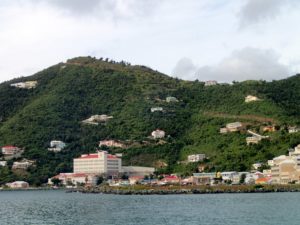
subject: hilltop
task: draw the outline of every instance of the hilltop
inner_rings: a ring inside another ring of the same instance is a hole
[[[48,177],[60,172],[72,171],[72,159],[83,153],[95,152],[100,140],[111,139],[134,143],[125,149],[107,149],[114,153],[123,153],[124,164],[131,165],[157,166],[163,164],[162,172],[174,172],[189,173],[197,170],[198,163],[189,164],[179,163],[185,160],[188,154],[197,153],[204,153],[209,157],[204,163],[207,171],[224,170],[243,170],[250,169],[252,163],[259,161],[263,162],[279,154],[285,154],[287,150],[300,142],[300,133],[288,134],[287,126],[300,125],[300,75],[296,75],[283,80],[269,82],[263,81],[249,81],[205,86],[203,82],[195,81],[186,81],[170,77],[144,66],[134,66],[124,62],[117,62],[89,57],[78,57],[50,67],[32,76],[19,78],[0,84],[0,146],[13,145],[25,148],[22,157],[36,161],[36,166],[23,173],[15,173],[10,168],[13,161],[8,161],[8,168],[0,168],[0,184],[16,179],[22,179],[38,185],[46,181]],[[228,123],[237,121],[244,123],[247,128],[259,131],[261,126],[275,125],[279,130],[269,134],[271,138],[254,145],[246,145],[245,138],[249,135],[244,131],[220,135],[219,129]],[[81,122],[94,115],[103,115],[113,116],[110,120],[97,126],[84,124]],[[68,145],[62,152],[56,153],[47,151],[51,140],[62,140]],[[26,81],[37,81],[37,86],[31,89],[13,88],[11,84]],[[151,132],[157,128],[166,131],[166,136],[163,141],[149,139]],[[261,101],[245,103],[246,95],[257,96]],[[179,102],[167,102],[166,97],[175,96]],[[163,111],[150,112],[152,107],[162,107]]]

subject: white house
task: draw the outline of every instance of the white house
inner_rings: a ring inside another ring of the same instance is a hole
[[[10,86],[18,88],[27,89],[32,89],[36,87],[38,83],[37,81],[25,81],[27,82],[22,82],[11,84]]]
[[[27,182],[23,181],[17,181],[10,183],[6,183],[6,187],[7,185],[9,188],[16,189],[24,189],[29,188],[29,184]]]
[[[203,161],[206,157],[206,155],[204,154],[191,154],[193,155],[188,155],[188,162],[196,162]]]
[[[103,140],[99,142],[99,147],[105,146],[110,147],[122,148],[126,147],[125,144],[120,141],[112,140]]]
[[[300,128],[295,126],[291,127],[289,127],[288,130],[289,133],[295,133],[300,132]]]
[[[205,81],[205,84],[203,85],[208,86],[214,86],[218,84],[217,81],[213,80],[208,80],[210,81]]]
[[[260,99],[258,97],[250,95],[249,95],[245,97],[245,102],[247,103],[255,101],[259,101]]]
[[[168,96],[170,97],[166,97],[166,102],[170,103],[171,102],[178,102],[178,99],[176,97]]]
[[[155,139],[160,139],[165,137],[165,131],[157,129],[151,133],[151,136]]]
[[[152,107],[151,110],[152,114],[154,112],[160,111],[163,111],[163,108],[161,107]]]
[[[113,116],[109,116],[104,114],[100,115],[94,115],[87,119],[82,121],[83,123],[88,124],[95,125],[99,125],[99,123],[103,122],[107,122],[109,120],[113,118]]]
[[[52,140],[50,143],[50,148],[48,148],[48,151],[59,152],[66,147],[66,144],[64,142],[56,140]]]
[[[17,154],[23,151],[21,148],[14,146],[3,146],[2,149],[2,153],[5,157],[6,155],[8,156],[12,156]]]
[[[25,159],[21,160],[23,161],[18,162],[14,162],[12,168],[12,169],[16,169],[25,170],[29,168],[29,167],[34,165],[34,161],[29,160]]]
[[[0,161],[0,166],[5,167],[7,165],[7,161]]]

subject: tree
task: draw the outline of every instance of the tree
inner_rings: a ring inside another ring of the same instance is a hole
[[[51,181],[55,186],[59,186],[61,184],[61,180],[57,178],[52,178]]]

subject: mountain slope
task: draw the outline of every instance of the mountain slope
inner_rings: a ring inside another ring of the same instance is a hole
[[[72,170],[72,158],[84,153],[96,151],[98,141],[108,138],[134,142],[134,146],[124,150],[111,149],[112,152],[124,152],[124,164],[133,164],[153,166],[159,161],[164,161],[168,166],[164,171],[192,172],[195,168],[176,163],[186,159],[187,154],[199,152],[207,154],[210,158],[207,163],[208,170],[220,169],[247,170],[253,162],[266,160],[275,155],[285,153],[287,149],[300,141],[299,134],[290,135],[284,130],[272,134],[272,140],[253,146],[247,146],[245,142],[246,133],[219,134],[219,128],[229,122],[240,121],[246,123],[253,129],[265,124],[273,123],[279,126],[300,124],[300,75],[283,80],[270,82],[253,81],[207,87],[201,82],[184,81],[172,78],[142,66],[132,66],[126,63],[109,62],[88,57],[78,57],[44,70],[30,77],[16,79],[0,85],[0,146],[11,144],[25,147],[24,157],[36,160],[37,166],[29,170],[26,174],[18,175],[6,169],[0,169],[0,183],[17,178],[24,179],[34,184],[40,184],[53,174]],[[96,114],[106,114],[114,117],[111,120],[98,126],[85,125],[80,122]],[[65,150],[56,154],[46,151],[52,139],[64,140],[68,145]],[[38,85],[36,89],[26,90],[10,87],[11,83],[28,80],[38,80]],[[157,128],[164,130],[168,136],[165,140],[165,145],[146,138]],[[262,101],[245,104],[244,97],[250,94],[258,96]],[[168,96],[174,96],[180,101],[176,103],[167,103],[164,99]],[[165,111],[150,113],[150,107],[162,106]]]

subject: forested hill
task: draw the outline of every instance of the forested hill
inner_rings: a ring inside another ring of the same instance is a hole
[[[189,173],[197,170],[198,165],[179,163],[185,160],[189,153],[204,153],[210,158],[204,162],[207,171],[226,170],[248,170],[252,163],[259,161],[263,162],[279,154],[286,154],[287,150],[300,142],[300,133],[289,134],[286,127],[300,125],[300,75],[273,82],[257,81],[236,82],[232,84],[219,84],[215,86],[204,86],[204,82],[194,81],[185,81],[170,77],[143,66],[133,66],[125,62],[116,62],[88,57],[78,57],[53,66],[29,77],[19,78],[0,84],[0,146],[13,145],[26,148],[21,158],[36,160],[36,166],[23,173],[16,173],[11,170],[12,159],[8,167],[0,168],[0,184],[16,179],[22,179],[38,185],[46,181],[48,177],[60,172],[72,171],[72,159],[83,153],[95,152],[100,140],[111,139],[123,141],[131,144],[125,149],[107,149],[111,152],[123,152],[123,164],[161,167],[161,172],[174,172]],[[260,131],[261,126],[272,125],[277,126],[277,131],[272,133],[269,140],[264,140],[255,145],[247,145],[245,139],[248,135],[244,132],[220,134],[218,130],[228,122],[240,121],[250,129]],[[81,122],[93,115],[105,114],[114,117],[105,123],[101,123],[97,126],[85,124]],[[56,153],[47,151],[51,140],[62,140],[68,145],[62,152]],[[38,81],[37,87],[32,89],[11,88],[11,84],[25,81]],[[160,141],[150,139],[151,131],[158,129],[166,131],[166,138]],[[256,95],[261,101],[244,103],[246,95]],[[179,102],[168,102],[164,99],[171,96],[176,97]],[[151,107],[162,107],[163,111],[151,112]]]

